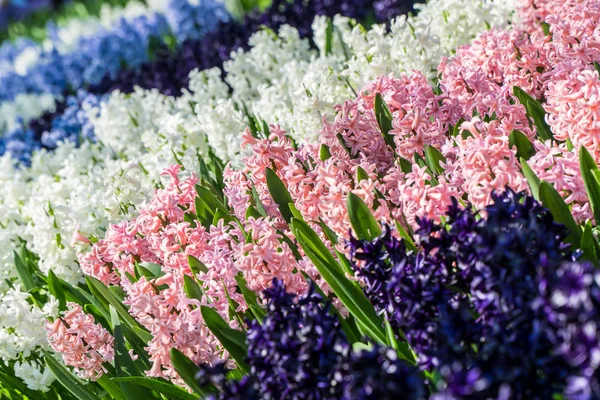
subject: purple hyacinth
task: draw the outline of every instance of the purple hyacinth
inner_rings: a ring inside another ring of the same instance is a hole
[[[220,392],[218,398],[223,400],[244,399],[274,400],[279,399],[339,399],[392,400],[402,393],[406,400],[421,400],[426,398],[427,388],[419,370],[400,361],[395,350],[375,345],[371,350],[352,352],[335,314],[330,312],[331,304],[324,301],[312,285],[306,295],[297,297],[286,292],[282,281],[274,280],[271,288],[265,291],[265,297],[268,301],[267,315],[261,323],[254,321],[250,323],[247,337],[250,374],[239,381],[227,381],[227,371],[222,363],[212,366],[202,366],[196,376],[200,385],[210,389],[217,388]]]
[[[407,252],[403,242],[395,238],[388,228],[380,238],[371,242],[351,240],[349,244],[358,273],[364,281],[364,290],[379,312],[388,317],[394,327],[401,330],[415,351],[423,368],[436,370],[440,377],[436,398],[473,398],[548,399],[563,393],[591,393],[597,385],[595,375],[600,363],[600,335],[596,334],[600,277],[589,264],[576,262],[564,241],[569,232],[553,220],[552,215],[531,197],[508,190],[501,194],[494,194],[492,204],[486,208],[484,218],[478,218],[469,208],[459,208],[457,201],[449,208],[444,225],[421,219],[416,235],[420,248],[418,252]]]

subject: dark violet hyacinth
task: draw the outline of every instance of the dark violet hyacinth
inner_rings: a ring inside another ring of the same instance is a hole
[[[569,233],[563,226],[555,223],[550,213],[532,198],[509,190],[501,194],[494,194],[492,204],[485,209],[486,217],[480,219],[469,209],[460,208],[456,201],[448,211],[445,223],[440,225],[428,220],[418,221],[417,237],[420,248],[417,253],[407,252],[403,243],[386,230],[383,235],[372,242],[350,240],[353,262],[361,261],[364,265],[357,272],[365,281],[364,290],[381,314],[386,315],[394,327],[403,331],[409,343],[418,354],[422,367],[437,371],[441,378],[436,399],[551,399],[554,395],[563,393],[578,399],[600,398],[600,392],[590,395],[598,387],[596,375],[600,361],[600,335],[596,332],[599,325],[600,275],[588,264],[575,261],[564,241]]]
[[[316,15],[332,16],[339,14],[363,21],[373,14],[377,22],[384,22],[394,16],[410,11],[417,0],[274,0],[271,7],[262,13],[256,12],[249,14],[241,23],[234,21],[221,22],[217,28],[199,40],[186,40],[174,54],[164,47],[156,52],[154,60],[143,64],[137,69],[122,70],[117,76],[107,77],[100,83],[89,89],[95,93],[106,93],[116,89],[122,92],[131,92],[136,85],[146,89],[155,88],[168,95],[178,96],[183,88],[188,87],[188,75],[194,69],[204,70],[215,67],[222,68],[224,62],[229,59],[232,51],[242,48],[247,49],[250,36],[262,27],[267,27],[275,31],[285,24],[295,27],[303,38],[311,34],[311,26]]]
[[[336,369],[348,352],[348,345],[344,334],[340,328],[338,319],[329,312],[330,304],[323,306],[322,298],[312,287],[306,295],[297,299],[293,295],[286,293],[285,287],[281,281],[274,281],[272,287],[265,291],[265,296],[269,300],[268,314],[261,324],[255,322],[251,323],[248,333],[248,360],[252,374],[258,382],[265,399],[334,399],[340,397],[340,385],[334,385]]]
[[[282,399],[381,400],[402,398],[409,400],[426,400],[427,387],[419,371],[399,360],[395,350],[375,345],[371,350],[352,352],[335,314],[330,312],[331,303],[325,302],[312,285],[307,294],[299,298],[286,292],[282,282],[274,280],[271,288],[264,292],[268,302],[267,314],[262,323],[251,321],[247,336],[250,374],[239,381],[227,381],[227,371],[222,363],[214,366],[202,366],[196,376],[200,386],[215,388],[220,392],[218,398],[223,400],[246,399],[277,400]]]
[[[345,361],[342,369],[344,378],[343,386],[344,390],[342,400],[367,399],[377,400],[382,399],[402,399],[423,400],[428,398],[428,391],[421,373],[416,369],[399,360],[397,352],[391,348],[374,345],[372,349],[358,352],[353,352]]]

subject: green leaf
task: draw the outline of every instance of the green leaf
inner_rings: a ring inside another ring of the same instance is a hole
[[[325,33],[325,45],[324,52],[325,50],[325,55],[329,55],[332,53],[333,41],[333,26],[332,22],[330,18],[327,18],[327,23]]]
[[[96,382],[109,394],[111,399],[118,400],[126,400],[126,397],[119,385],[111,380],[108,375],[105,374],[99,378]]]
[[[413,352],[410,347],[406,342],[402,342],[398,340],[395,336],[394,332],[388,320],[384,319],[385,328],[389,346],[395,349],[400,357],[412,365],[416,365],[416,360]]]
[[[208,267],[198,259],[191,255],[188,255],[188,261],[190,268],[194,274],[197,274],[201,272],[206,273],[209,271]]]
[[[248,373],[250,369],[245,360],[247,355],[248,349],[246,342],[246,337],[243,332],[230,328],[228,324],[220,315],[217,311],[210,307],[206,306],[201,306],[201,312],[206,325],[217,338],[221,344],[229,353],[236,362],[238,366],[244,373]]]
[[[258,194],[255,186],[253,182],[252,185],[252,197],[256,206],[256,210],[258,211],[260,217],[261,216],[266,217],[267,213],[262,203]]]
[[[357,182],[359,182],[363,180],[367,180],[369,179],[369,175],[368,174],[363,168],[359,166],[357,169]]]
[[[115,382],[133,384],[148,388],[158,393],[165,395],[167,399],[186,400],[198,400],[200,397],[189,393],[184,389],[164,380],[155,379],[144,377],[139,377],[120,377],[111,379]]]
[[[549,126],[545,120],[545,111],[540,103],[520,88],[514,85],[513,89],[513,93],[525,107],[527,112],[527,115],[533,119],[538,135],[544,140],[555,140]]]
[[[120,301],[115,296],[104,284],[95,278],[87,275],[86,280],[89,287],[94,289],[103,299],[113,306],[123,323],[131,328],[135,333],[139,335],[141,340],[147,343],[152,340],[152,335],[146,330],[141,328],[139,325],[131,316]],[[133,328],[139,328],[136,330]]]
[[[227,208],[223,204],[213,193],[213,192],[203,186],[196,185],[196,191],[198,195],[202,200],[209,208],[211,211],[212,209],[214,214],[217,210],[221,210],[226,213],[228,212]]]
[[[258,304],[256,293],[250,290],[247,286],[246,280],[239,274],[234,277],[238,286],[241,291],[245,301],[254,317],[261,323],[266,315],[265,310]]]
[[[529,185],[532,195],[536,200],[540,201],[539,192],[540,180],[532,169],[530,168],[525,159],[521,158],[520,161],[522,172],[526,179]]]
[[[406,174],[412,172],[412,163],[408,160],[402,157],[400,157],[398,156],[397,158],[399,162],[401,170]]]
[[[336,233],[330,228],[326,224],[320,216],[319,218],[319,223],[328,240],[334,245],[337,245],[339,242]]]
[[[579,226],[575,221],[571,213],[569,208],[560,195],[554,188],[553,186],[543,180],[539,187],[539,196],[543,206],[549,209],[556,221],[566,226],[570,233],[566,240],[576,246],[578,246],[581,240],[581,230]]]
[[[197,365],[183,353],[175,348],[171,348],[170,353],[170,357],[172,364],[174,368],[186,384],[196,393],[200,395],[204,395],[204,391],[200,388],[195,378],[196,373],[199,369]]]
[[[376,119],[383,136],[385,142],[395,151],[396,146],[393,139],[393,136],[388,133],[393,129],[392,123],[393,117],[387,105],[380,94],[377,92],[374,103],[374,108]]]
[[[32,290],[35,286],[35,285],[32,273],[27,264],[25,259],[24,260],[18,255],[16,251],[13,251],[15,267],[23,285],[26,291]]]
[[[377,315],[374,308],[360,288],[348,280],[327,248],[316,233],[311,229],[309,225],[302,221],[293,218],[292,223],[292,230],[296,238],[321,275],[344,305],[355,318],[364,325],[368,334],[373,338],[382,344],[386,344],[386,337],[383,327],[381,318]]]
[[[509,147],[517,147],[517,157],[527,160],[533,156],[536,152],[532,144],[526,136],[521,132],[517,130],[513,130],[509,137]]]
[[[441,162],[447,161],[440,151],[430,145],[425,145],[425,157],[426,163],[430,170],[436,175],[443,174],[444,170],[441,166]]]
[[[460,132],[460,128],[463,122],[465,121],[464,118],[460,118],[452,129],[451,136],[456,137],[458,136]]]
[[[289,203],[288,206],[294,218],[300,219],[304,219],[303,218],[300,212],[295,206],[293,203]]]
[[[594,176],[594,171],[598,171],[598,168],[594,160],[588,150],[583,145],[580,149],[579,159],[580,157],[580,168],[582,176],[586,189],[590,203],[591,208],[597,225],[600,225],[600,185]]]
[[[196,213],[197,218],[204,227],[208,229],[211,225],[214,218],[214,211],[210,209],[210,207],[199,197],[195,197],[194,201]]]
[[[37,400],[43,398],[48,398],[43,393],[38,391],[34,391],[28,388],[21,380],[14,377],[3,372],[0,372],[0,388],[8,389],[9,393],[14,394],[18,391],[21,395],[26,396],[31,400]],[[0,398],[4,399],[5,398],[0,395]]]
[[[579,248],[582,250],[584,258],[593,262],[598,262],[598,252],[597,254],[598,243],[595,237],[594,237],[592,225],[588,220],[583,228],[583,232],[580,243]]]
[[[349,218],[352,226],[359,239],[371,241],[382,234],[379,224],[373,216],[367,205],[363,201],[363,200],[353,193],[349,192],[347,199],[347,206]]]
[[[195,279],[187,275],[184,275],[184,289],[186,296],[190,299],[195,299],[201,302],[205,293],[202,287],[197,283]],[[207,298],[208,300],[208,295]]]
[[[64,291],[61,284],[56,276],[52,270],[48,270],[48,285],[50,292],[59,302],[59,310],[64,311],[66,308],[66,300]]]
[[[322,161],[324,161],[330,158],[331,158],[331,153],[329,147],[323,144],[322,144],[320,148],[319,156]]]
[[[412,238],[408,232],[404,229],[398,221],[395,221],[396,228],[400,235],[404,240],[405,245],[407,249],[408,250],[412,251],[416,251],[417,249],[415,244]]]
[[[97,400],[97,396],[89,390],[85,384],[68,370],[59,362],[46,350],[42,350],[48,367],[52,372],[63,387],[73,394],[78,400]]]
[[[269,168],[265,168],[266,182],[270,193],[273,199],[278,206],[281,213],[285,221],[289,223],[293,216],[293,215],[289,207],[289,203],[295,203],[284,184],[274,171]]]

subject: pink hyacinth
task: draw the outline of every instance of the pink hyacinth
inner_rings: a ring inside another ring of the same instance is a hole
[[[114,339],[107,330],[94,321],[94,317],[83,312],[81,306],[75,303],[68,303],[68,308],[63,317],[59,317],[52,322],[47,321],[45,325],[49,344],[56,352],[61,354],[63,361],[65,365],[74,367],[78,376],[85,379],[97,380],[107,371],[103,364],[112,362],[114,358]]]
[[[553,131],[556,139],[563,141],[570,140],[575,147],[585,146],[593,155],[597,162],[600,161],[600,79],[597,71],[590,67],[582,70],[578,69],[573,71],[564,79],[551,80],[548,85],[548,89],[546,93],[547,101],[545,108],[548,114],[547,120]]]
[[[548,142],[544,143],[537,141],[534,144],[537,152],[533,157],[528,160],[528,164],[540,179],[552,184],[557,191],[561,194],[567,204],[571,205],[571,210],[574,217],[578,222],[583,222],[592,216],[587,194],[581,174],[580,169],[577,151],[568,151],[566,144],[552,144]]]
[[[235,227],[224,226],[222,222],[208,231],[201,225],[183,221],[186,213],[195,213],[196,185],[198,181],[195,176],[179,177],[179,167],[171,167],[164,172],[171,177],[172,182],[163,189],[158,190],[151,201],[140,208],[138,218],[110,226],[104,238],[93,245],[90,252],[79,256],[83,271],[109,285],[120,285],[126,293],[125,303],[131,315],[152,333],[152,338],[147,348],[153,366],[147,373],[151,376],[169,378],[178,384],[183,384],[172,366],[169,355],[170,348],[177,348],[197,363],[211,362],[223,355],[218,342],[208,329],[204,326],[199,305],[210,305],[228,319],[228,296],[239,304],[242,310],[246,308],[243,298],[236,290],[235,276],[238,271],[234,258],[233,243],[244,235]],[[195,278],[200,282],[206,295],[200,300],[187,298],[184,288],[185,275]],[[136,273],[136,265],[144,266],[146,262],[160,266],[162,276],[154,278],[141,277],[136,281],[129,281]],[[208,271],[194,274],[189,266],[189,256],[198,259],[207,266]],[[231,326],[237,326],[233,320]]]
[[[475,117],[471,122],[464,122],[461,126],[461,130],[469,133],[459,135],[444,148],[444,154],[447,158],[444,175],[450,184],[466,195],[467,200],[480,210],[491,202],[491,195],[494,190],[503,191],[507,186],[516,191],[528,190],[528,183],[520,171],[515,152],[509,146],[509,137],[496,120],[486,123]]]

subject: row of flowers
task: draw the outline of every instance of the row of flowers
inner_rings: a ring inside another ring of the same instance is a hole
[[[600,6],[595,1],[485,2],[432,0],[414,14],[370,27],[369,15],[390,16],[398,3],[371,2],[372,14],[363,6],[331,8],[314,1],[302,8],[314,21],[309,31],[304,18],[293,28],[295,3],[251,15],[236,27],[266,25],[245,43],[248,33],[240,34],[237,50],[191,72],[172,86],[161,86],[168,63],[195,57],[187,48],[201,52],[212,35],[182,44],[181,50],[109,79],[93,90],[123,89],[91,100],[84,92],[61,112],[33,123],[45,136],[58,138],[44,150],[31,152],[30,165],[16,161],[10,153],[3,156],[2,230],[3,294],[0,300],[2,384],[30,398],[48,398],[59,391],[64,398],[198,398],[384,398],[445,399],[598,398],[597,276],[593,266],[598,256],[595,222],[600,219],[596,94],[600,87],[597,43]],[[59,135],[55,121],[75,120],[72,137]]]

